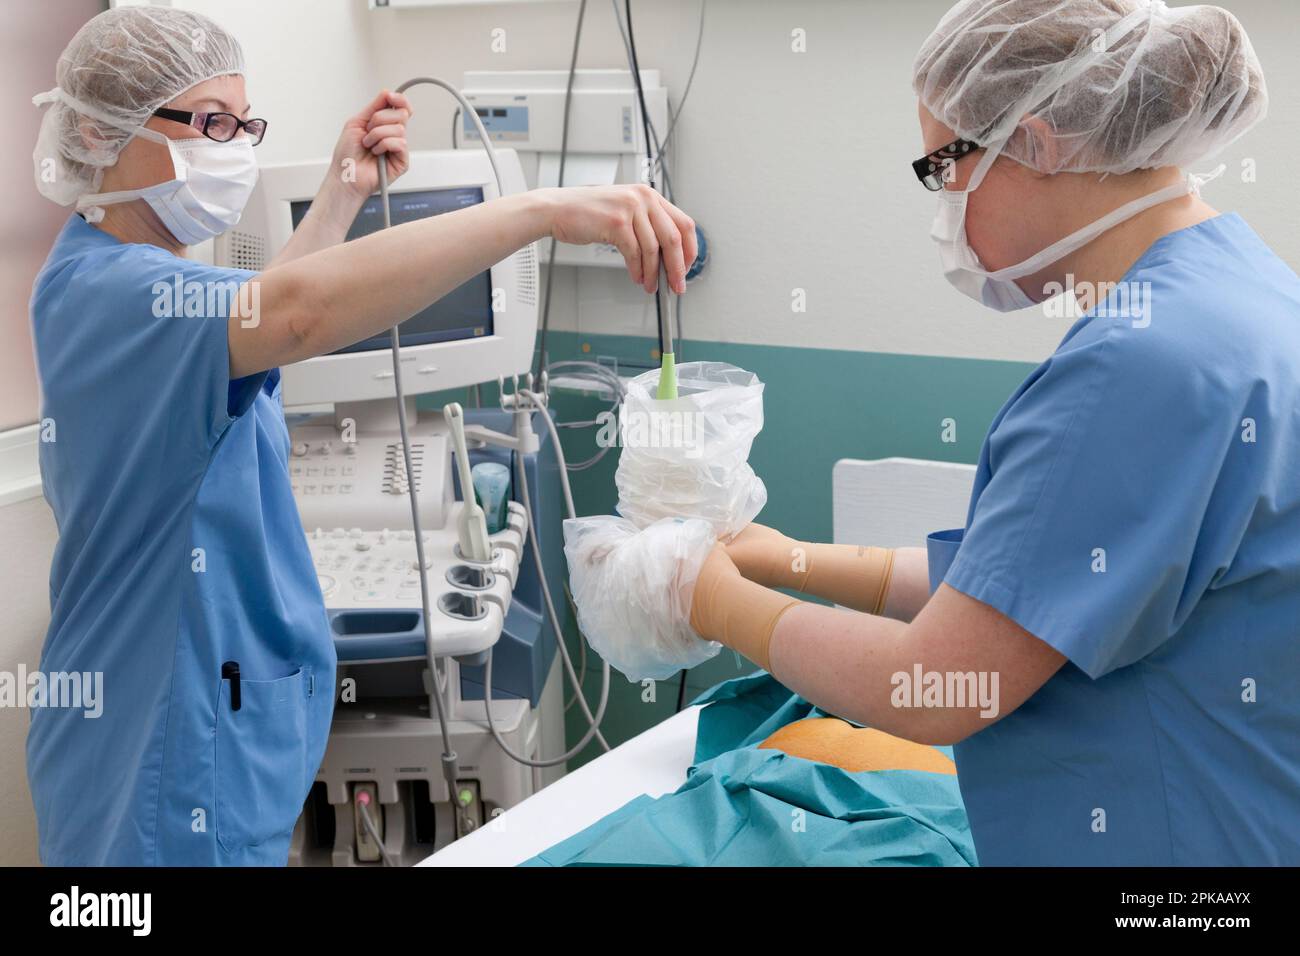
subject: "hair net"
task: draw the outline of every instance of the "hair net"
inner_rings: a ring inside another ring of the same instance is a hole
[[[179,9],[154,7],[121,7],[98,14],[80,29],[57,60],[55,89],[32,98],[35,105],[50,104],[41,126],[34,157],[37,187],[43,195],[62,205],[72,204],[83,194],[98,191],[104,168],[112,166],[137,127],[142,126],[154,110],[197,84],[216,76],[244,73],[242,52],[235,38],[205,16]]]
[[[988,147],[1007,139],[1003,154],[1043,173],[1096,171],[1114,173],[1168,166],[1187,166],[1210,157],[1241,136],[1267,113],[1267,94],[1262,70],[1244,29],[1229,12],[1214,6],[1167,7],[1161,0],[962,0],[946,14],[919,52],[914,67],[914,88],[924,108],[960,136]]]

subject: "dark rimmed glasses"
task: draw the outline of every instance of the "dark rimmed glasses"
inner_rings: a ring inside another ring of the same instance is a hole
[[[155,109],[153,116],[185,124],[196,129],[206,137],[217,142],[229,142],[242,130],[252,139],[252,145],[257,146],[265,136],[268,121],[258,118],[243,120],[232,114],[224,112],[191,112],[165,108]]]
[[[976,142],[964,139],[958,139],[940,148],[913,162],[912,167],[919,181],[930,191],[938,191],[944,188],[944,170],[958,159],[981,148]]]

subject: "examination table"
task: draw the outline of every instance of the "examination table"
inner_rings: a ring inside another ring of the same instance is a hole
[[[674,791],[682,784],[693,761],[700,707],[691,706],[569,774],[497,817],[495,821],[443,849],[422,862],[420,866],[511,866],[520,864],[579,832],[643,794],[655,797]]]

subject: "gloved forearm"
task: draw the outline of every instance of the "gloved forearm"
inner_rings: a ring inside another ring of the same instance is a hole
[[[872,614],[881,614],[889,591],[895,553],[892,549],[841,544],[800,543],[801,556],[791,563],[790,584],[785,586],[832,601],[837,604]]]
[[[760,525],[750,525],[728,547],[728,552],[744,578],[768,588],[784,588],[823,598],[840,605],[873,614],[882,614],[888,597],[895,552],[891,549],[850,545],[802,542]]]
[[[716,641],[736,651],[766,670],[770,670],[769,646],[774,628],[784,613],[803,602],[743,578],[721,545],[713,551],[701,570],[694,585],[689,625],[700,638]]]

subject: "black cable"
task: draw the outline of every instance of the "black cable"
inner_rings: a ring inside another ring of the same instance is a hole
[[[683,669],[681,673],[676,706],[676,712],[679,713],[684,709],[686,696],[687,680],[687,670]]]
[[[663,189],[662,194],[671,202],[675,202],[673,183],[666,155],[662,149],[658,135],[653,119],[649,119],[650,132],[658,160],[656,167],[663,175]],[[626,29],[618,0],[610,0],[612,9],[625,51],[625,57],[631,70],[631,53]],[[670,101],[668,105],[669,117],[672,118],[672,105]]]
[[[636,86],[642,121],[647,165],[648,184],[652,189],[656,189],[654,173],[654,159],[651,149],[650,127],[636,49],[631,10],[631,0],[625,0],[626,23],[633,78]],[[672,342],[665,343],[663,324],[663,310],[660,285],[656,275],[655,295],[658,347],[661,355],[672,350]]]
[[[653,119],[642,114],[649,126],[650,138],[653,143],[656,159],[655,168],[662,173],[663,187],[662,194],[671,202],[676,202],[670,169],[664,146],[660,141]],[[625,51],[625,56],[631,72],[632,56],[627,32],[618,0],[611,0],[612,11],[618,27]],[[680,324],[680,317],[682,302],[678,298],[677,307],[675,354],[679,365],[684,361],[682,345],[684,340]],[[670,127],[676,124],[671,101],[667,103],[670,122]],[[697,40],[696,56],[699,52],[699,41],[702,37],[702,28]],[[705,5],[701,4],[701,25]]]
[[[557,181],[557,187],[562,187],[567,151],[571,100],[580,41],[587,0],[581,0],[578,12],[563,111],[561,148]],[[555,262],[557,255],[557,241],[552,237],[545,281],[545,293],[537,353],[537,364],[534,379],[539,382],[546,363],[546,342],[549,325],[549,315],[553,286],[553,278]]]
[[[658,144],[658,152],[662,166],[664,154],[667,149],[686,103],[693,84],[701,53],[707,0],[700,0],[699,23],[695,48],[692,63],[675,117],[670,117],[669,125],[662,142]]]
[[[631,0],[625,0],[626,22],[632,71],[640,108],[643,128],[643,136],[646,154],[648,182],[651,188],[655,188],[654,169],[649,130],[648,112],[646,108],[643,85],[641,81],[631,14]]]
[[[683,349],[684,335],[682,324],[682,304],[683,296],[679,296],[676,301],[675,326],[676,324],[675,363],[678,365],[684,364],[686,360]],[[688,272],[691,265],[687,265]]]

